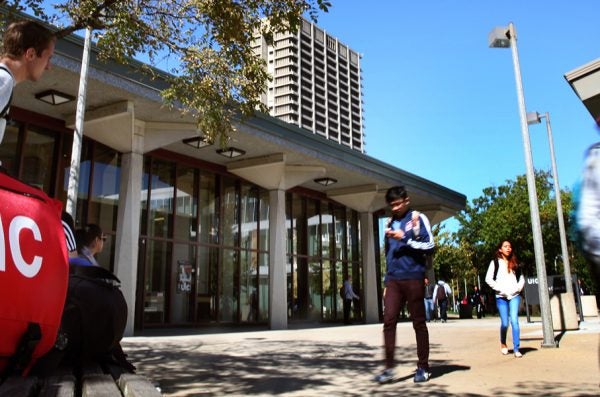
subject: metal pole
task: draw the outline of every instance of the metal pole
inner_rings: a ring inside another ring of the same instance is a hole
[[[567,293],[573,293],[572,279],[570,267],[570,263],[565,229],[562,206],[559,182],[557,169],[554,150],[553,139],[551,128],[550,117],[547,111],[545,115],[548,138],[550,149],[554,185],[555,197],[556,201],[559,232],[561,244],[562,260],[564,268],[564,272],[566,288]]]
[[[526,166],[526,172],[529,200],[535,258],[539,289],[540,308],[542,321],[543,335],[543,340],[542,347],[555,347],[557,346],[554,340],[552,318],[549,301],[549,292],[546,272],[542,237],[533,164],[531,150],[525,103],[517,47],[517,42],[516,31],[512,22],[509,25],[509,32],[515,76],[518,99],[523,146]]]
[[[80,162],[84,119],[86,98],[88,69],[90,54],[92,27],[88,27],[86,30],[80,75],[79,89],[77,102],[75,132],[74,132],[68,182],[67,195],[66,211],[75,218],[76,206],[78,189]]]

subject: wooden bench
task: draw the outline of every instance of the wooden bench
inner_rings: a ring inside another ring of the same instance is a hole
[[[146,377],[135,374],[122,374],[115,380],[111,375],[103,373],[99,368],[86,368],[83,372],[81,379],[77,379],[71,371],[63,369],[50,376],[43,378],[38,378],[34,376],[24,377],[10,377],[0,385],[0,397],[160,397],[161,393],[157,389]]]

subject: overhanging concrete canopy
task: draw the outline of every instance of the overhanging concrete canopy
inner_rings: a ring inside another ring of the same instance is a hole
[[[286,190],[294,187],[325,174],[326,170],[323,166],[299,165],[290,165],[286,164],[286,155],[282,153],[276,153],[270,155],[235,161],[227,165],[227,170],[232,173],[268,190]]]
[[[360,212],[374,212],[384,207],[386,203],[384,199],[385,191],[380,191],[376,184],[369,184],[367,185],[356,186],[345,188],[332,189],[327,192],[327,196],[340,203],[350,208],[352,208]]]
[[[599,126],[600,124],[600,58],[582,66],[565,74],[565,78]]]
[[[309,190],[361,212],[373,212],[385,207],[383,195],[391,185],[405,185],[410,195],[413,208],[425,213],[434,224],[452,216],[465,207],[466,199],[464,195],[312,133],[293,125],[263,114],[237,122],[235,133],[229,138],[228,145],[244,150],[245,158],[232,160],[218,154],[216,145],[194,148],[181,142],[186,138],[199,135],[196,120],[189,115],[164,106],[160,93],[166,86],[162,79],[151,80],[138,70],[139,62],[133,61],[126,66],[98,61],[93,54],[90,64],[85,115],[84,134],[123,153],[147,153],[157,149],[211,164],[267,189],[289,189],[297,187]],[[54,89],[77,97],[82,41],[74,36],[58,41],[52,67],[35,85],[25,82],[17,86],[13,106],[50,117],[64,123],[65,127],[74,125],[75,101],[52,107],[35,99],[35,94],[48,89]],[[326,176],[337,180],[336,185],[324,186],[314,182],[315,177]]]

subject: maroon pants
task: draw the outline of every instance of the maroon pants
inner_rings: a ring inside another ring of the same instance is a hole
[[[429,369],[429,337],[426,322],[424,299],[424,282],[422,278],[418,280],[389,280],[386,284],[386,289],[384,301],[384,327],[383,327],[386,368],[394,368],[394,356],[396,345],[396,331],[397,319],[400,311],[406,302],[415,333],[416,339],[418,360],[417,364],[418,368]]]

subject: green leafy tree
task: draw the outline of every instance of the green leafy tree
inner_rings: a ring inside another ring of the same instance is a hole
[[[483,195],[472,200],[457,217],[460,225],[453,242],[455,246],[467,252],[473,268],[480,277],[484,275],[498,243],[504,239],[512,240],[517,255],[527,274],[535,274],[536,270],[526,176],[522,175],[513,180],[507,180],[505,184],[497,187],[488,187],[483,190]],[[552,178],[550,172],[536,171],[535,177],[541,228],[543,239],[546,270],[548,274],[563,274],[560,238]],[[579,274],[585,281],[589,281],[589,274],[585,262],[570,240],[569,249],[571,271]],[[569,229],[571,221],[568,215],[572,210],[571,193],[564,190],[561,195],[565,225]]]
[[[475,280],[477,276],[477,270],[473,264],[472,257],[473,253],[469,246],[458,240],[456,233],[452,233],[446,230],[445,231],[442,225],[434,235],[436,246],[436,250],[434,258],[434,268],[437,278],[444,280],[455,287],[454,295],[459,296],[458,292],[455,288],[462,284],[462,280],[468,280],[471,285],[471,280]],[[456,280],[458,284],[452,284],[450,280]]]
[[[269,78],[264,61],[253,54],[252,41],[254,32],[261,32],[268,39],[282,31],[297,31],[303,15],[307,14],[315,21],[320,11],[327,12],[331,4],[326,0],[105,0],[60,0],[55,3],[43,0],[6,0],[5,4],[12,11],[27,11],[44,20],[60,27],[58,35],[63,36],[89,27],[93,29],[94,39],[101,59],[111,59],[126,64],[129,58],[146,57],[151,65],[168,62],[168,76],[162,75],[170,85],[162,94],[166,103],[193,114],[200,130],[212,140],[220,139],[223,145],[234,130],[232,123],[240,112],[244,116],[252,115],[257,109],[266,113],[266,108],[260,101],[260,96],[264,91]],[[157,70],[147,67],[146,72],[156,75]]]

